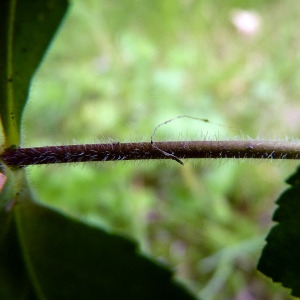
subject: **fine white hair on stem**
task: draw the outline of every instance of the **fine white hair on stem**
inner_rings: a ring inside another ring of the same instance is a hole
[[[159,124],[154,129],[151,136],[150,141],[129,142],[122,143],[117,140],[109,140],[105,143],[63,145],[23,148],[10,148],[6,149],[1,153],[0,158],[5,164],[14,168],[21,168],[29,165],[48,164],[73,163],[92,162],[99,161],[105,162],[110,161],[141,160],[156,159],[160,160],[167,159],[172,159],[183,165],[183,160],[188,159],[199,159],[203,158],[224,159],[239,159],[298,160],[300,159],[300,144],[299,140],[288,139],[279,141],[266,139],[255,140],[247,137],[242,140],[236,137],[224,140],[218,135],[212,140],[207,140],[206,135],[196,140],[164,141],[154,142],[154,137],[158,129],[162,126],[180,118],[188,118],[201,121],[206,123],[209,122],[223,126],[224,125],[204,119],[186,115],[182,115]],[[225,126],[229,129],[235,127]]]

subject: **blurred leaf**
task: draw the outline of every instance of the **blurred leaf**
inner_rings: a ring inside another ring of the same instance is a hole
[[[172,273],[149,259],[137,253],[135,243],[125,238],[98,229],[68,218],[59,213],[32,201],[29,191],[24,186],[17,196],[17,202],[1,212],[0,224],[0,299],[130,299],[194,299],[186,290],[172,280]]]
[[[6,139],[6,148],[20,143],[20,125],[22,113],[28,94],[30,81],[40,62],[61,20],[67,9],[67,0],[61,0],[42,1],[36,0],[25,0],[19,1],[1,1],[0,6],[0,35],[1,39],[0,56],[0,113]]]
[[[292,289],[292,296],[300,297],[300,223],[300,166],[296,172],[286,181],[292,186],[284,192],[277,201],[278,207],[273,216],[273,220],[280,223],[272,228],[266,239],[267,243],[264,248],[258,264],[258,270],[269,277],[275,282],[280,282],[284,286]]]
[[[22,194],[28,192],[24,169],[14,170],[16,171],[7,170],[7,178],[4,187],[0,193],[0,299],[37,299],[33,287],[30,282],[31,281],[23,258],[20,246],[18,233],[15,221],[15,217],[12,209]]]
[[[0,273],[0,299],[36,299],[35,293],[30,281],[21,253],[14,221],[13,219],[13,215],[4,213],[4,211],[1,211],[0,216],[1,220],[0,233],[0,266],[1,264]]]

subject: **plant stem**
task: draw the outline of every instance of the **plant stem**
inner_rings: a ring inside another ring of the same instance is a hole
[[[58,146],[50,146],[30,148],[7,149],[2,153],[1,158],[6,165],[13,167],[22,167],[30,165],[67,163],[97,161],[141,160],[158,159],[172,159],[182,164],[181,159],[194,158],[224,158],[247,159],[300,159],[300,143],[293,141],[248,141],[234,141],[179,141],[157,142],[115,143],[93,144],[74,145]]]

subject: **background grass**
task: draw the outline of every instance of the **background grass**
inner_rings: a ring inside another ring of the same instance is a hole
[[[25,113],[23,134],[24,146],[52,145],[76,142],[80,143],[102,141],[149,140],[155,126],[168,119],[184,114],[205,118],[238,128],[238,131],[186,119],[174,121],[159,130],[156,139],[186,139],[206,136],[215,139],[218,134],[230,138],[242,132],[245,136],[273,138],[298,137],[300,121],[299,88],[300,42],[297,31],[300,25],[300,5],[294,0],[278,1],[174,1],[170,0],[136,1],[129,0],[117,1],[77,0],[72,2],[72,7],[33,82],[30,99]],[[37,194],[43,201],[83,220],[101,225],[115,232],[120,232],[138,240],[144,252],[164,262],[176,271],[176,276],[204,299],[285,299],[289,293],[256,275],[255,267],[267,233],[272,225],[271,216],[276,207],[274,201],[285,187],[284,180],[297,166],[296,162],[271,163],[209,161],[196,163],[188,161],[184,167],[174,162],[105,163],[65,166],[44,166],[27,168],[30,180]],[[242,35],[233,25],[230,18],[236,9],[252,9],[261,17],[261,28],[253,37]]]

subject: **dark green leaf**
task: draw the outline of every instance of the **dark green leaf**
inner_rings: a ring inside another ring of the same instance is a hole
[[[0,54],[0,113],[6,139],[6,143],[5,148],[9,147],[19,145],[20,141],[20,131],[21,117],[28,94],[30,81],[40,62],[67,8],[67,0],[48,0],[44,1],[34,0],[23,0],[21,1],[13,0],[11,1],[1,1],[0,6],[0,35],[1,39]]]
[[[171,280],[171,273],[148,259],[137,254],[135,244],[126,239],[83,224],[67,218],[56,212],[36,204],[29,203],[24,206],[16,207],[18,219],[18,226],[28,270],[31,270],[31,275],[37,291],[48,299],[169,299],[193,299]]]
[[[274,221],[279,222],[271,230],[266,239],[267,243],[264,248],[258,264],[258,270],[270,278],[275,282],[280,282],[284,286],[292,289],[292,295],[300,298],[300,216],[300,166],[296,172],[286,181],[292,186],[284,192],[277,201],[278,207],[274,214],[273,219]]]
[[[23,257],[21,247],[19,240],[18,229],[15,222],[15,216],[12,209],[17,202],[22,198],[30,200],[30,196],[28,194],[27,184],[24,169],[21,169],[13,171],[7,169],[7,179],[4,186],[0,192],[0,299],[36,299],[35,292],[32,286],[31,282]]]
[[[61,214],[46,207],[33,202],[24,182],[16,198],[17,202],[8,204],[6,209],[2,209],[0,221],[0,264],[0,299],[64,299],[194,299],[187,291],[172,279],[172,273],[168,270],[138,253],[135,243],[123,237],[115,235],[66,217]]]
[[[15,225],[13,214],[9,214],[2,210],[0,213],[0,279],[0,299],[14,299],[18,300],[25,299],[31,300],[32,299],[36,299],[35,293],[31,284],[22,256]]]

